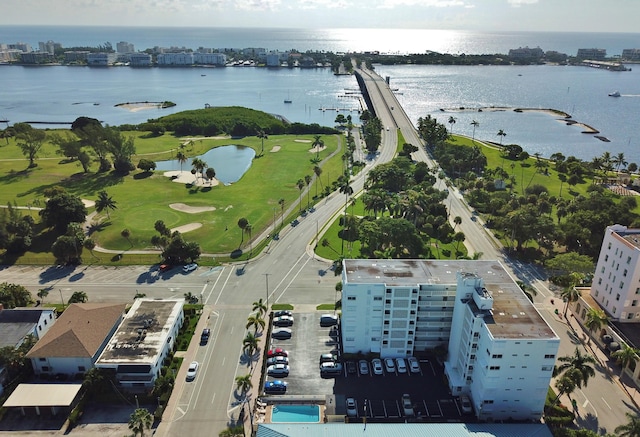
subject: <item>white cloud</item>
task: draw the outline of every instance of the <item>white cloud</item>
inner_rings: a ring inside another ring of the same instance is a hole
[[[516,7],[518,7],[522,5],[533,4],[538,3],[539,0],[508,0],[508,3],[513,6]]]
[[[456,7],[465,6],[465,2],[460,0],[384,0],[376,7],[383,9],[390,9],[398,7],[414,7],[412,6],[421,7],[436,7],[440,8],[451,7]]]
[[[280,6],[281,2],[280,0],[241,0],[235,2],[236,8],[240,10],[255,11],[269,11],[277,9],[278,6]]]

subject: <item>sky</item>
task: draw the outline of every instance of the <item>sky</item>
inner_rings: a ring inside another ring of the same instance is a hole
[[[103,25],[126,26],[173,26],[308,28],[392,28],[472,30],[617,32],[639,32],[638,17],[640,13],[640,0],[3,0],[0,9],[0,25]]]

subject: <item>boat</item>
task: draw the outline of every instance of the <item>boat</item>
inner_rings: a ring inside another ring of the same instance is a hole
[[[608,96],[613,97],[619,97],[621,96],[620,92],[616,90],[616,91],[613,92],[608,94]]]
[[[293,103],[292,102],[291,98],[290,100],[289,92],[288,95],[286,99],[284,99],[284,103],[287,104]]]

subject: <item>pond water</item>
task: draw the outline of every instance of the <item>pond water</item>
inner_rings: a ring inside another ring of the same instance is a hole
[[[192,167],[191,164],[193,159],[198,158],[204,161],[207,165],[215,170],[216,174],[215,178],[223,184],[228,185],[237,182],[250,167],[253,159],[256,153],[252,148],[244,146],[232,145],[227,145],[214,148],[203,154],[190,159],[181,166],[184,171],[190,171]],[[180,170],[180,163],[176,160],[158,161],[156,170],[163,171],[173,171]]]

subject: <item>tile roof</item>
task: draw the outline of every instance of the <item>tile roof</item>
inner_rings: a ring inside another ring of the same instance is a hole
[[[40,339],[27,355],[27,358],[44,357],[93,357],[113,329],[115,325],[119,324],[126,308],[126,304],[82,303],[77,303],[69,306],[56,321],[46,334]]]

